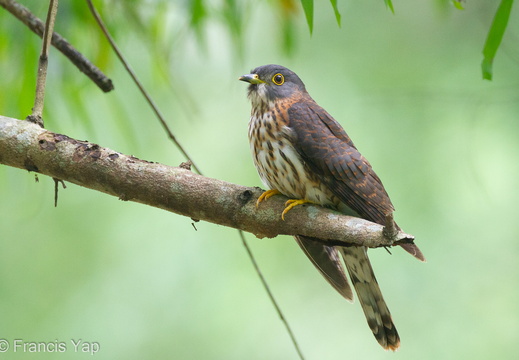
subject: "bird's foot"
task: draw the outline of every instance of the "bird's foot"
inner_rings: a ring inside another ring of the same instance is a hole
[[[282,220],[285,220],[284,215],[293,208],[298,205],[301,205],[307,203],[312,203],[311,201],[302,199],[290,199],[292,200],[288,200],[285,204],[285,208],[282,213],[281,218],[282,216]]]
[[[277,194],[281,194],[280,191],[279,191],[275,189],[271,189],[266,191],[261,194],[256,203],[256,207],[258,207],[261,202]]]

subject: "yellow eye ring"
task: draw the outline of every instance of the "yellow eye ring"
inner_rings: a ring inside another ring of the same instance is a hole
[[[283,84],[285,80],[283,75],[279,73],[276,73],[272,78],[272,82],[277,85],[281,85]]]

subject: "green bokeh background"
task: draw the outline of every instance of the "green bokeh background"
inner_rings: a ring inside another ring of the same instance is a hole
[[[519,14],[515,8],[494,66],[494,82],[481,80],[481,50],[498,3],[481,0],[467,2],[463,12],[437,1],[401,1],[395,1],[395,16],[380,2],[339,1],[343,27],[338,28],[330,3],[316,3],[314,33],[310,36],[301,9],[293,21],[292,53],[283,48],[282,19],[272,2],[242,1],[243,32],[231,35],[218,11],[226,2],[212,1],[207,8],[208,16],[198,33],[188,26],[188,2],[140,2],[134,8],[136,19],[116,1],[103,3],[101,10],[118,43],[186,149],[207,176],[250,186],[261,185],[250,158],[246,129],[250,108],[239,76],[266,62],[283,64],[299,74],[318,103],[328,110],[345,128],[383,180],[397,210],[395,217],[405,231],[414,234],[429,262],[422,264],[397,248],[390,257],[384,250],[370,250],[372,263],[402,339],[402,347],[396,354],[384,352],[373,338],[358,303],[348,304],[319,276],[291,238],[260,239],[247,235],[258,261],[293,330],[307,359],[517,359],[519,338],[519,227],[517,205],[519,201]],[[297,359],[296,353],[248,259],[235,230],[201,222],[194,228],[190,219],[68,184],[59,194],[59,207],[53,208],[53,180],[0,165],[0,339],[67,343],[66,353],[25,353],[9,349],[1,358],[12,359]],[[62,2],[56,29],[104,69],[113,80],[117,91],[104,95],[55,50],[51,51],[45,113],[46,128],[142,158],[175,166],[185,160],[175,149],[95,27],[83,2]],[[4,10],[0,8],[0,115],[24,119],[32,107],[39,40]],[[99,343],[102,349],[94,356],[74,352],[71,339]],[[40,17],[45,18],[45,1],[24,1]]]

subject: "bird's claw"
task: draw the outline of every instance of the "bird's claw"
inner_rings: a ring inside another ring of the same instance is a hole
[[[307,203],[311,203],[310,201],[301,199],[291,199],[287,201],[284,203],[285,207],[281,215],[282,220],[284,221],[285,219],[285,214],[293,208],[298,205],[304,204]],[[256,202],[256,208],[258,207],[260,203],[268,199],[273,196],[281,193],[280,191],[275,189],[270,189],[272,190],[267,190],[260,195]]]
[[[281,194],[280,193],[279,191],[275,189],[270,189],[272,190],[267,190],[261,194],[257,200],[256,205],[256,209],[262,201],[266,200],[271,197],[277,194]]]
[[[310,201],[302,199],[291,199],[285,202],[285,208],[283,211],[281,216],[282,220],[285,220],[284,215],[293,208],[298,205],[301,205],[307,203],[311,203]]]

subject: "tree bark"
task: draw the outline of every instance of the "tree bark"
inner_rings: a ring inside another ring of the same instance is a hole
[[[274,237],[278,235],[303,235],[315,238],[333,245],[361,245],[371,247],[389,246],[414,240],[411,235],[400,232],[392,239],[384,237],[383,226],[358,218],[350,217],[319,206],[308,205],[298,206],[289,212],[285,221],[280,219],[286,197],[275,196],[255,207],[257,198],[262,193],[261,189],[242,186],[198,175],[184,168],[170,166],[143,160],[85,141],[78,140],[46,130],[30,122],[0,116],[0,164],[35,172],[114,196],[126,201],[133,201],[163,209],[184,216],[238,229],[252,233],[259,237]]]

